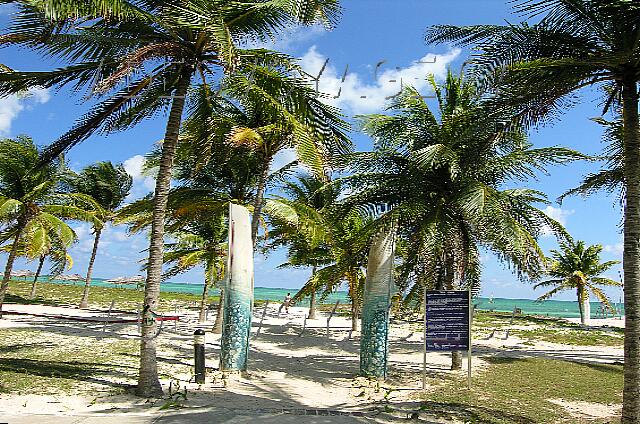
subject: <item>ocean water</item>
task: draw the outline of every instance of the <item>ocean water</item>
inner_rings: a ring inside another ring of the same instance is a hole
[[[580,316],[577,301],[566,301],[550,300],[539,302],[529,299],[488,298],[480,297],[473,300],[478,310],[492,310],[498,312],[511,312],[515,308],[521,309],[523,314],[570,318],[576,318]],[[255,287],[254,296],[256,300],[282,301],[288,293],[294,294],[296,289]],[[181,293],[202,294],[203,284],[175,282],[163,282],[160,291]],[[340,291],[329,294],[321,303],[334,304],[338,299],[342,303],[349,303],[346,291]],[[134,285],[118,285],[106,282],[102,279],[97,278],[92,280],[92,286],[135,289]],[[77,281],[73,282],[57,280],[48,280],[47,276],[43,276],[40,281],[48,281],[53,283],[77,285],[83,285],[84,281]],[[599,302],[591,302],[591,312],[593,318],[601,305]],[[308,306],[308,299],[297,305]],[[212,289],[209,294],[217,294],[218,289]],[[617,308],[621,309],[622,304],[616,304]]]

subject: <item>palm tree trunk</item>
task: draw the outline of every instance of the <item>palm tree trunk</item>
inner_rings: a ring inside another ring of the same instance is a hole
[[[584,311],[583,306],[584,306],[580,288],[576,288],[576,293],[578,304],[581,322],[583,326],[584,324]]]
[[[213,328],[213,334],[221,334],[222,332],[223,317],[224,305],[224,288],[220,288],[220,296],[218,304],[216,313],[216,317]]]
[[[26,222],[23,224],[18,223],[18,229],[16,234],[14,238],[13,244],[7,260],[3,277],[2,283],[0,287],[0,319],[2,319],[2,308],[4,301],[5,295],[8,289],[10,279],[13,266],[18,253],[19,241],[23,231],[26,226]]]
[[[79,306],[79,308],[83,309],[88,307],[89,288],[91,281],[91,277],[99,243],[101,233],[101,229],[96,229],[95,232],[94,242],[92,252],[88,266],[85,280],[85,284],[82,297]]]
[[[146,397],[161,396],[163,392],[158,376],[156,353],[156,321],[150,311],[157,310],[159,295],[163,261],[164,241],[164,223],[172,170],[186,96],[190,83],[193,68],[186,66],[175,90],[162,148],[153,204],[152,222],[145,288],[144,307],[142,317],[142,327],[139,374],[136,394]]]
[[[352,331],[358,331],[358,310],[359,312],[358,304],[357,295],[358,297],[357,288],[357,275],[349,275],[349,282],[351,297],[351,302],[352,324]]]
[[[315,287],[311,294],[310,299],[310,306],[309,310],[308,319],[315,319],[316,317],[316,292]],[[312,278],[315,274],[316,272],[316,267],[314,264],[312,271]]]
[[[36,292],[37,282],[39,277],[41,273],[42,268],[45,261],[46,256],[45,255],[41,255],[39,260],[39,264],[33,280],[31,289],[30,294],[30,298],[32,299],[36,296]]]
[[[267,157],[263,164],[263,168],[259,179],[254,202],[254,209],[252,217],[251,228],[252,239],[254,247],[255,248],[258,232],[260,217],[264,202],[264,195],[270,166],[272,161],[272,157]]]
[[[358,331],[358,303],[356,299],[352,299],[352,306],[351,310],[352,314],[352,331]]]
[[[205,270],[205,275],[204,286],[200,304],[199,313],[199,322],[201,323],[205,321],[206,317],[206,306],[211,280],[210,273]]]
[[[623,256],[625,321],[624,344],[624,378],[622,424],[640,423],[640,148],[637,81],[634,74],[630,72],[623,80],[623,88],[622,93],[623,103],[624,147],[624,172],[626,193],[624,223],[624,251]]]

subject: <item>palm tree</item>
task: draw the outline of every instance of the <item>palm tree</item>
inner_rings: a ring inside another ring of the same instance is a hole
[[[331,264],[331,252],[327,245],[287,219],[282,219],[276,214],[270,218],[269,243],[269,248],[275,248],[281,246],[286,246],[288,250],[288,261],[279,267],[311,267],[312,271],[310,280],[314,282],[314,277],[318,267]],[[315,210],[320,211],[335,202],[337,197],[334,191],[325,187],[325,182],[311,175],[298,175],[298,182],[286,181],[281,189],[288,195],[288,199]],[[308,319],[316,319],[316,300],[317,290],[310,290],[310,303]],[[301,299],[302,295],[296,295],[295,300]]]
[[[225,216],[220,210],[217,215],[211,216],[207,213],[207,218],[200,217],[200,221],[192,221],[185,225],[178,231],[169,233],[176,241],[165,246],[165,264],[174,264],[164,273],[164,279],[187,271],[196,266],[204,266],[204,284],[199,313],[199,322],[205,322],[206,304],[210,288],[222,280],[225,271],[226,253],[227,225]],[[222,297],[219,302],[218,313],[214,327],[221,326]]]
[[[32,282],[32,286],[30,292],[30,298],[35,298],[37,289],[37,283],[42,271],[45,260],[48,258],[51,263],[49,274],[49,278],[55,277],[72,268],[73,264],[73,259],[67,251],[67,247],[55,241],[54,244],[48,249],[47,254],[40,256],[37,269]]]
[[[524,123],[535,123],[545,119],[572,104],[571,97],[580,88],[597,85],[605,87],[605,112],[611,104],[620,102],[623,110],[623,149],[625,192],[624,237],[624,252],[623,256],[625,311],[625,369],[622,420],[624,424],[640,422],[640,290],[640,238],[636,237],[640,230],[640,128],[638,111],[640,64],[637,59],[640,54],[640,5],[626,0],[562,0],[538,1],[519,0],[516,7],[519,12],[536,19],[535,24],[481,25],[462,27],[443,25],[430,28],[425,39],[429,42],[452,42],[464,46],[473,44],[478,48],[472,61],[473,72],[483,77],[488,84],[495,83],[502,99],[518,107]]]
[[[127,173],[122,165],[114,166],[110,161],[104,161],[85,167],[79,174],[73,175],[69,179],[69,184],[74,192],[86,194],[94,199],[99,207],[95,211],[96,223],[93,227],[94,241],[85,279],[85,284],[79,308],[88,308],[89,289],[93,267],[95,261],[101,234],[105,226],[112,222],[119,208],[129,193],[132,183],[132,177]]]
[[[50,72],[7,72],[0,74],[0,94],[15,93],[33,86],[51,87],[73,82],[77,89],[95,83],[95,93],[116,92],[95,106],[68,132],[50,146],[44,159],[51,158],[77,144],[99,129],[107,131],[127,128],[169,106],[169,110],[155,192],[147,277],[145,288],[145,316],[142,334],[139,377],[137,392],[141,396],[159,395],[163,392],[158,377],[156,359],[155,322],[151,313],[158,303],[163,257],[164,220],[173,162],[186,100],[192,82],[198,77],[207,83],[218,69],[237,77],[244,71],[242,79],[246,88],[252,86],[245,72],[250,69],[258,76],[268,76],[260,65],[264,63],[288,64],[289,60],[261,49],[240,49],[235,45],[238,39],[264,40],[274,36],[275,32],[290,24],[333,23],[341,10],[336,0],[239,1],[215,0],[206,3],[190,0],[176,4],[161,2],[134,3],[140,14],[122,20],[106,19],[87,20],[84,26],[69,25],[66,32],[53,34],[42,10],[31,11],[42,19],[34,19],[32,25],[18,24],[4,41],[35,47],[70,61],[72,65]],[[314,149],[312,140],[306,137],[306,149]],[[129,76],[133,74],[141,76],[129,84]],[[308,110],[311,119],[316,111]]]
[[[320,290],[323,297],[339,289],[341,285],[346,283],[351,302],[352,316],[352,330],[357,332],[359,310],[365,276],[363,270],[372,229],[369,219],[359,214],[357,210],[345,211],[334,203],[330,203],[318,211],[304,201],[297,201],[284,198],[269,199],[265,207],[268,214],[278,220],[288,222],[306,241],[311,246],[321,246],[320,252],[325,251],[329,254],[320,256],[325,264],[314,272],[309,279],[292,299],[296,301]]]
[[[70,230],[75,236],[70,239],[61,239],[58,234],[58,228],[48,227],[44,227],[42,233],[40,230],[41,225],[35,225],[31,232],[23,235],[20,241],[20,245],[17,255],[32,260],[38,258],[38,265],[33,279],[29,297],[32,299],[36,296],[37,286],[37,282],[41,274],[46,259],[49,258],[51,263],[50,277],[61,274],[66,269],[70,269],[73,264],[72,257],[68,254],[67,250],[71,243],[77,240],[74,230],[65,223],[63,224],[68,226],[61,233],[68,233]],[[12,251],[13,243],[0,247],[1,251],[8,252]],[[33,237],[37,234],[44,234],[44,240],[39,237]]]
[[[481,268],[478,251],[482,245],[513,266],[519,276],[536,276],[541,272],[545,258],[535,238],[547,226],[562,234],[561,226],[532,205],[547,201],[541,193],[522,188],[506,188],[515,180],[525,180],[549,164],[560,163],[579,156],[575,152],[558,148],[532,149],[520,127],[513,124],[509,109],[489,108],[475,83],[449,73],[442,85],[430,77],[430,83],[436,95],[438,110],[434,111],[413,87],[406,87],[389,107],[391,115],[370,115],[361,117],[364,132],[373,137],[376,143],[374,152],[355,154],[350,158],[353,175],[342,180],[353,193],[344,201],[349,205],[364,208],[378,218],[379,225],[390,225],[397,222],[399,235],[406,243],[401,276],[397,280],[414,282],[413,287],[401,287],[408,291],[407,301],[420,305],[425,286],[437,289],[479,289]],[[452,369],[461,367],[460,355],[453,356]]]
[[[94,200],[83,194],[63,192],[60,186],[60,177],[65,171],[63,162],[57,160],[41,167],[33,168],[39,159],[40,152],[29,137],[23,136],[14,139],[0,139],[0,220],[5,227],[0,236],[0,243],[10,241],[9,253],[0,290],[0,313],[9,282],[13,265],[22,247],[28,257],[38,257],[53,243],[52,237],[64,246],[70,245],[76,238],[75,233],[62,219],[82,220],[93,223],[98,222],[92,213],[96,206]]]
[[[620,261],[600,262],[600,254],[603,248],[599,244],[586,247],[583,241],[574,242],[570,240],[559,244],[562,251],[552,250],[553,262],[549,265],[547,273],[552,279],[537,283],[533,288],[544,287],[553,287],[550,291],[539,297],[539,302],[548,299],[560,292],[567,290],[575,290],[579,305],[582,325],[588,325],[590,314],[589,292],[591,292],[606,307],[611,309],[611,305],[607,296],[598,286],[621,286],[621,283],[607,278],[599,276]]]

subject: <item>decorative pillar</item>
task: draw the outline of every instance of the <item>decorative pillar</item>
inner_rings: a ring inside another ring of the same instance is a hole
[[[388,231],[380,233],[375,237],[369,251],[362,313],[360,355],[360,373],[365,376],[385,379],[387,374],[389,313],[391,302],[391,297],[394,290],[393,283],[395,236],[395,229],[393,228]]]
[[[223,324],[221,342],[220,371],[243,371],[247,369],[247,362],[253,303],[253,246],[251,234],[250,215],[247,209],[238,205],[230,204],[229,213],[229,237],[226,276],[224,291],[224,301]]]

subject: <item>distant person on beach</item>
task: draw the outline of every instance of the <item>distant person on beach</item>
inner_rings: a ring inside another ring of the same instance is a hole
[[[290,293],[287,293],[287,294],[284,299],[283,305],[286,313],[288,314],[289,312],[289,307],[291,302],[291,298]]]

